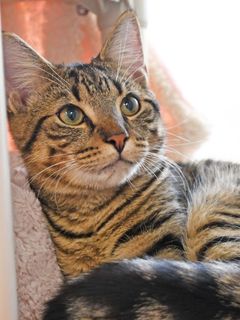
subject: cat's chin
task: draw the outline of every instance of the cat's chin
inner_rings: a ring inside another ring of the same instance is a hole
[[[120,185],[133,178],[138,172],[139,166],[128,161],[118,160],[106,166],[95,170],[91,172],[88,172],[81,170],[75,173],[79,183],[83,187],[101,190],[116,187]]]

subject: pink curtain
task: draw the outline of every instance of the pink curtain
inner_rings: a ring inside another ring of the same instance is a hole
[[[101,45],[101,40],[99,31],[96,25],[96,18],[94,14],[90,13],[83,15],[78,14],[76,5],[64,1],[58,0],[6,1],[3,0],[1,5],[2,21],[3,30],[16,33],[36,49],[41,54],[46,58],[53,62],[57,63],[78,61],[80,60],[85,62],[89,61],[89,58],[96,55]]]

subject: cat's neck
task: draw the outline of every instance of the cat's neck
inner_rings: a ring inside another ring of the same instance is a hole
[[[71,191],[67,193],[59,188],[57,192],[54,193],[50,192],[46,189],[39,191],[34,185],[30,185],[36,194],[42,205],[48,207],[48,209],[53,210],[57,214],[61,216],[66,215],[70,215],[77,212],[81,213],[81,215],[85,214],[89,214],[93,211],[98,207],[102,205],[113,197],[120,190],[124,187],[126,188],[128,187],[124,185],[115,187],[116,188],[101,189],[97,189],[91,188],[84,186],[80,186]]]
[[[127,198],[132,194],[136,193],[141,186],[149,180],[157,178],[156,177],[157,172],[161,172],[161,180],[167,175],[163,173],[168,171],[167,165],[162,166],[159,162],[149,172],[143,171],[139,171],[137,175],[131,181],[127,181],[124,183],[111,188],[106,188],[98,189],[83,185],[68,187],[67,192],[63,181],[63,185],[61,185],[62,181],[59,181],[58,188],[54,188],[54,192],[52,193],[51,184],[47,185],[40,189],[38,184],[31,183],[31,186],[37,197],[41,201],[42,206],[53,211],[58,215],[67,217],[71,220],[71,216],[79,216],[78,221],[79,222],[83,220],[86,215],[89,218],[106,205],[115,197],[121,196]]]
[[[82,225],[83,229],[86,227],[84,221],[88,220],[88,228],[93,230],[96,219],[97,212],[102,211],[107,208],[109,203],[112,203],[115,198],[119,200],[121,198],[126,199],[133,195],[145,184],[149,181],[156,178],[155,173],[151,174],[146,172],[138,174],[130,183],[129,181],[112,188],[100,189],[89,188],[88,186],[81,186],[73,188],[72,191],[65,192],[64,188],[59,187],[57,191],[53,192],[48,191],[47,186],[43,189],[39,190],[38,186],[31,184],[33,190],[40,201],[43,208],[46,208],[47,211],[54,212],[55,216],[64,217],[73,223],[75,222]],[[165,174],[160,173],[163,177]],[[160,171],[164,168],[158,169]]]

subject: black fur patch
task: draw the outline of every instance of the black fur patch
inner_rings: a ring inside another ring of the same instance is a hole
[[[58,296],[49,303],[45,315],[44,320],[56,320],[63,319],[55,316],[56,309],[61,308],[62,312],[66,314],[66,302],[71,301],[80,302],[77,314],[81,320],[81,310],[84,305],[84,317],[88,316],[92,319],[96,319],[92,310],[98,306],[98,310],[105,312],[103,319],[120,319],[125,320],[137,319],[140,314],[143,320],[145,315],[144,306],[156,308],[156,304],[164,308],[175,320],[205,320],[222,319],[226,316],[231,316],[229,319],[239,320],[240,306],[232,307],[229,302],[227,297],[219,297],[218,285],[213,275],[208,269],[207,265],[200,263],[181,263],[166,261],[149,261],[139,259],[131,261],[118,263],[108,264],[96,269],[85,277],[75,281],[68,285],[64,285]],[[147,313],[145,319],[148,320]]]
[[[45,116],[41,118],[37,121],[37,122],[29,140],[27,142],[23,148],[23,152],[27,153],[31,151],[32,147],[34,144],[40,131],[43,124],[46,119],[50,117],[49,116]]]

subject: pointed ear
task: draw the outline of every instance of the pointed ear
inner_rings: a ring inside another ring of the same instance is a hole
[[[117,67],[117,73],[116,77],[118,77],[120,71],[125,78],[131,78],[143,85],[146,85],[147,75],[145,63],[139,23],[134,11],[128,10],[121,15],[118,20],[113,30],[110,35],[107,39],[100,53],[99,58],[104,61],[112,63]]]
[[[3,47],[4,61],[5,79],[7,94],[8,98],[14,94],[14,100],[18,100],[19,104],[22,103],[22,106],[26,104],[27,98],[38,88],[46,83],[47,78],[50,80],[48,73],[50,72],[51,64],[42,57],[33,49],[19,37],[14,34],[3,32]]]

